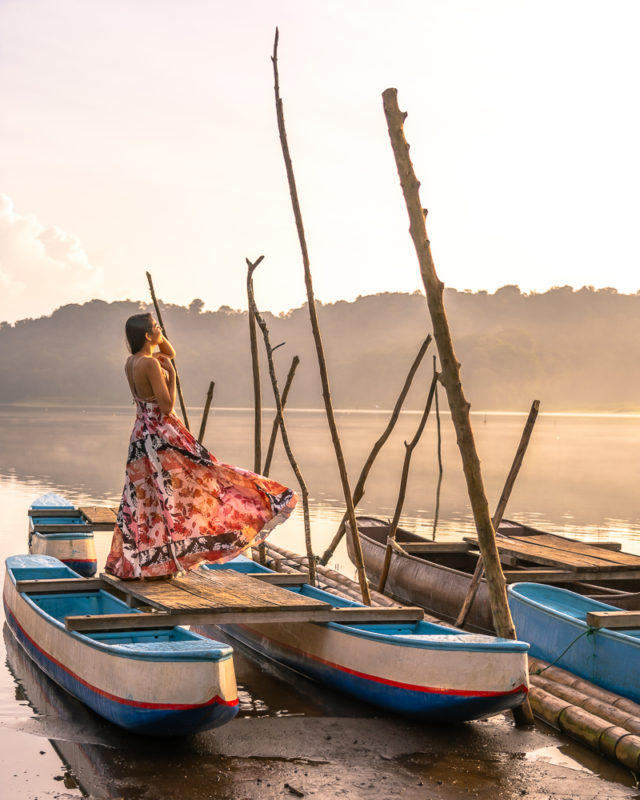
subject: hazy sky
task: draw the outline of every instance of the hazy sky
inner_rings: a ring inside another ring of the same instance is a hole
[[[280,77],[290,144],[306,228],[317,298],[328,301],[382,291],[415,291],[421,284],[382,109],[381,92],[397,86],[401,108],[409,113],[405,128],[429,217],[429,232],[440,278],[454,288],[492,291],[508,282],[536,292],[562,284],[612,286],[627,293],[640,290],[636,229],[640,215],[640,105],[638,101],[640,4],[635,0],[383,0],[5,0],[0,0],[0,320],[47,314],[58,305],[90,299],[147,299],[145,268],[153,272],[159,297],[182,304],[200,296],[208,309],[245,306],[245,257],[267,257],[256,276],[259,305],[280,312],[305,300],[302,267],[275,122],[271,54],[275,25],[280,27]]]

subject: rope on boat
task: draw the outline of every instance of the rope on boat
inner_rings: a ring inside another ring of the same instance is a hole
[[[555,665],[570,648],[580,639],[584,636],[594,635],[598,629],[590,626],[588,626],[586,630],[582,632],[559,654],[555,660],[545,666],[544,668],[533,671],[531,674],[540,675],[550,667]]]

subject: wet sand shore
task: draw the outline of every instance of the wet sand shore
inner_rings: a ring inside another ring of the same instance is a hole
[[[109,725],[57,687],[30,663],[5,628],[4,642],[15,685],[15,698],[4,698],[0,718],[0,797],[15,800],[64,800],[81,797],[138,800],[264,800],[295,797],[385,800],[391,798],[454,800],[461,798],[551,800],[629,800],[640,797],[633,776],[540,725],[531,730],[516,729],[509,714],[455,726],[431,725],[379,714],[372,708],[325,691],[305,679],[276,667],[261,667],[238,652],[236,661],[241,689],[241,715],[224,727],[183,739],[157,740],[133,736]]]

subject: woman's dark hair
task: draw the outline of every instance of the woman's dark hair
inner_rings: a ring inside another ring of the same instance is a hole
[[[149,313],[142,313],[131,316],[127,320],[125,326],[125,332],[129,349],[133,355],[141,350],[146,341],[146,334],[152,333],[153,321],[153,316]]]

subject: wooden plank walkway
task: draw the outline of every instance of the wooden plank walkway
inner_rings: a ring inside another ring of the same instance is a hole
[[[115,525],[118,509],[114,507],[100,506],[85,506],[78,508],[81,514],[93,530],[112,530]]]
[[[540,565],[561,568],[578,572],[601,573],[611,573],[640,570],[640,556],[609,550],[551,534],[541,534],[534,536],[530,535],[516,536],[518,535],[498,536],[497,543],[500,553],[515,557],[520,560]],[[477,544],[477,537],[465,537],[465,541]]]
[[[291,576],[264,575],[240,573],[230,570],[213,570],[209,571],[194,571],[172,579],[123,581],[110,575],[102,575],[100,579],[103,587],[125,596],[131,605],[141,604],[151,611],[136,613],[69,616],[64,620],[68,630],[89,631],[172,627],[176,625],[217,625],[239,623],[325,622],[358,623],[372,622],[411,623],[424,619],[424,611],[418,607],[386,608],[361,606],[355,607],[335,608],[330,603],[273,585],[274,582],[291,583]],[[47,587],[37,582],[29,582],[29,591],[56,591],[49,580]],[[294,582],[299,583],[299,575]]]

